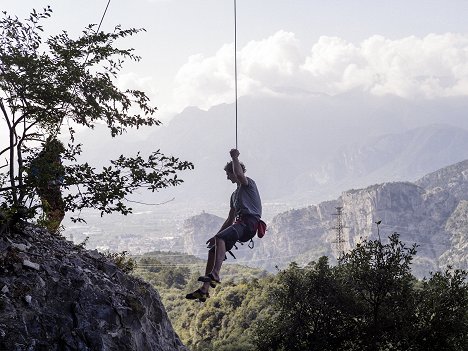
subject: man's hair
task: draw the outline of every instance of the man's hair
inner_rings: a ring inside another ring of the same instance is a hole
[[[225,171],[228,172],[233,173],[233,168],[232,161],[228,162],[224,168]],[[244,164],[241,161],[240,164],[243,171],[244,174],[246,172],[246,168]]]

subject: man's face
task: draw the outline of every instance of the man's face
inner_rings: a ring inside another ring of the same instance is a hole
[[[237,182],[237,178],[235,174],[232,172],[230,172],[226,171],[227,179],[231,181],[232,183],[236,183]]]

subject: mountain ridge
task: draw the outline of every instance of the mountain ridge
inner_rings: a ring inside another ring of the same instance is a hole
[[[295,206],[326,200],[351,187],[360,187],[379,182],[398,180],[414,180],[430,172],[468,158],[468,122],[462,113],[468,106],[468,98],[447,98],[430,101],[411,101],[396,97],[379,97],[351,92],[338,97],[328,96],[316,96],[299,98],[245,97],[239,99],[238,147],[249,174],[258,184],[265,202],[283,202]],[[157,149],[195,163],[195,170],[180,175],[186,181],[178,188],[165,190],[158,194],[140,194],[141,198],[155,202],[155,196],[165,199],[174,197],[201,209],[207,203],[225,203],[225,193],[229,191],[229,185],[225,182],[223,167],[229,159],[228,151],[235,145],[235,113],[233,104],[222,104],[205,111],[195,108],[187,108],[163,126],[155,129],[143,140],[122,139],[122,145],[115,144],[105,155],[117,155],[121,152],[141,151],[144,155]],[[102,154],[103,142],[98,135],[87,152],[95,158]]]
[[[338,198],[301,208],[290,210],[277,215],[269,222],[269,229],[265,238],[255,240],[255,249],[251,251],[244,249],[235,253],[239,260],[271,271],[278,267],[283,267],[294,260],[301,264],[305,264],[325,254],[335,260],[338,255],[336,248],[337,207],[341,207],[342,213],[344,246],[347,251],[363,240],[371,239],[376,240],[380,234],[383,241],[393,232],[399,233],[403,242],[408,245],[415,243],[419,245],[413,268],[414,273],[419,277],[426,276],[432,271],[444,269],[449,266],[464,269],[468,269],[468,243],[463,231],[468,220],[468,159],[427,175],[415,182],[388,182],[372,185],[365,188],[345,190]],[[203,252],[191,245],[205,241],[207,236],[217,231],[221,218],[208,225],[204,219],[206,215],[192,217],[185,227],[184,236],[187,237],[185,250],[190,253],[203,256]],[[197,230],[199,222],[204,224],[203,230]],[[375,224],[381,220],[379,227]]]

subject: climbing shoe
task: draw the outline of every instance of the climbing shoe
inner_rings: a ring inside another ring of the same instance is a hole
[[[217,284],[218,284],[222,283],[220,281],[215,279],[211,273],[210,273],[205,276],[202,276],[198,278],[198,281],[206,283],[210,283],[210,286],[213,288],[215,288]]]
[[[194,300],[198,299],[201,302],[205,302],[208,297],[209,299],[209,293],[205,293],[203,292],[199,289],[197,289],[197,290],[191,293],[187,294],[185,298],[190,300]]]

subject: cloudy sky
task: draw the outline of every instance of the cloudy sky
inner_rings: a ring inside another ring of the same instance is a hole
[[[333,0],[323,1],[301,0],[237,0],[239,96],[250,94],[299,94],[318,93],[337,94],[354,88],[378,95],[393,94],[410,99],[418,97],[432,98],[441,96],[468,95],[468,0]],[[147,31],[121,44],[126,47],[134,47],[143,60],[136,64],[128,64],[119,78],[119,84],[126,87],[139,88],[146,91],[160,110],[160,118],[165,119],[189,106],[197,106],[203,109],[225,102],[234,102],[234,0],[111,0],[101,29],[110,30],[119,23],[126,27],[142,27]],[[76,36],[88,23],[98,23],[109,0],[2,0],[2,9],[24,18],[31,9],[51,5],[55,14],[45,24],[48,34],[64,30]]]

